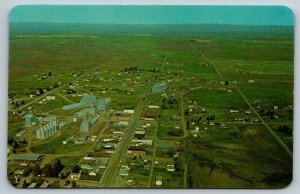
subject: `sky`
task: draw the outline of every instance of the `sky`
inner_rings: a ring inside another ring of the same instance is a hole
[[[68,5],[22,5],[14,8],[10,13],[10,22],[33,22],[56,23],[81,23],[104,24],[218,24],[241,25],[280,25],[289,26],[294,25],[294,17],[292,11],[286,7],[282,6],[121,6],[111,5],[113,6],[81,5],[74,6]]]

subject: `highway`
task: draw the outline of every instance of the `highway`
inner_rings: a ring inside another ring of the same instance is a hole
[[[109,188],[113,187],[114,181],[118,173],[119,168],[123,160],[126,153],[128,147],[134,135],[135,128],[139,126],[140,118],[141,115],[143,110],[145,101],[141,100],[137,106],[133,115],[130,120],[125,133],[122,138],[121,142],[118,145],[118,147],[116,151],[111,158],[108,166],[99,183],[99,186],[102,187]],[[150,86],[146,92],[145,97],[146,98],[150,90]]]

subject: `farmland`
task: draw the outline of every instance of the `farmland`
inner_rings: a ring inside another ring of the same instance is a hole
[[[109,34],[104,30],[96,33],[94,28],[85,32],[79,31],[70,32],[64,28],[48,34],[43,31],[27,32],[12,25],[16,32],[10,35],[9,98],[8,126],[9,146],[13,154],[44,154],[45,158],[40,164],[41,169],[46,169],[48,161],[51,165],[60,158],[65,168],[72,169],[71,174],[63,179],[47,175],[48,170],[42,170],[39,175],[52,183],[59,182],[59,187],[102,188],[285,188],[292,181],[293,157],[293,83],[294,77],[293,46],[293,34],[291,28],[269,27],[263,30],[255,26],[248,32],[235,27],[231,30],[224,26],[221,32],[210,26],[196,26],[197,32],[188,31],[193,26],[186,26],[187,32],[176,31],[170,32],[168,26],[166,31],[155,33],[139,26],[134,27],[138,32],[122,32]],[[94,96],[98,99],[111,99],[109,107],[97,114],[98,119],[88,131],[82,131],[80,122],[85,119],[77,115],[80,108],[66,110],[61,107],[79,102],[86,96]],[[35,135],[39,125],[25,126],[24,118],[30,110],[38,117],[47,117],[54,115],[66,124],[53,135],[41,140]],[[18,166],[16,161],[8,161],[8,176],[10,181],[18,187],[23,187],[23,181],[38,176],[31,168],[29,175],[20,175],[21,181],[14,183],[13,172]],[[155,83],[163,83],[167,86],[165,90],[157,93],[152,89]],[[73,179],[72,173],[82,173],[81,179]],[[17,137],[17,133],[25,129],[24,134]],[[82,167],[79,172],[76,165]],[[162,26],[152,28],[164,29]]]

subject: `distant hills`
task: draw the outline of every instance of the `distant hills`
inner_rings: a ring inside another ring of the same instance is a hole
[[[294,30],[294,26],[257,26],[237,25],[195,24],[163,24],[158,25],[128,24],[89,24],[53,23],[14,23],[10,22],[10,35],[43,34],[81,34],[85,35],[118,34],[190,34],[205,33],[213,34],[240,33],[278,34],[285,35],[292,35]]]

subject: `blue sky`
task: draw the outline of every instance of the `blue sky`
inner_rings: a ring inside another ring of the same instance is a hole
[[[284,26],[294,25],[293,13],[287,7],[281,6],[107,6],[85,5],[72,6],[56,5],[27,5],[23,6],[18,6],[13,9],[10,14],[10,22],[37,22],[60,23],[82,23],[117,24],[222,24],[245,25],[286,25]]]

